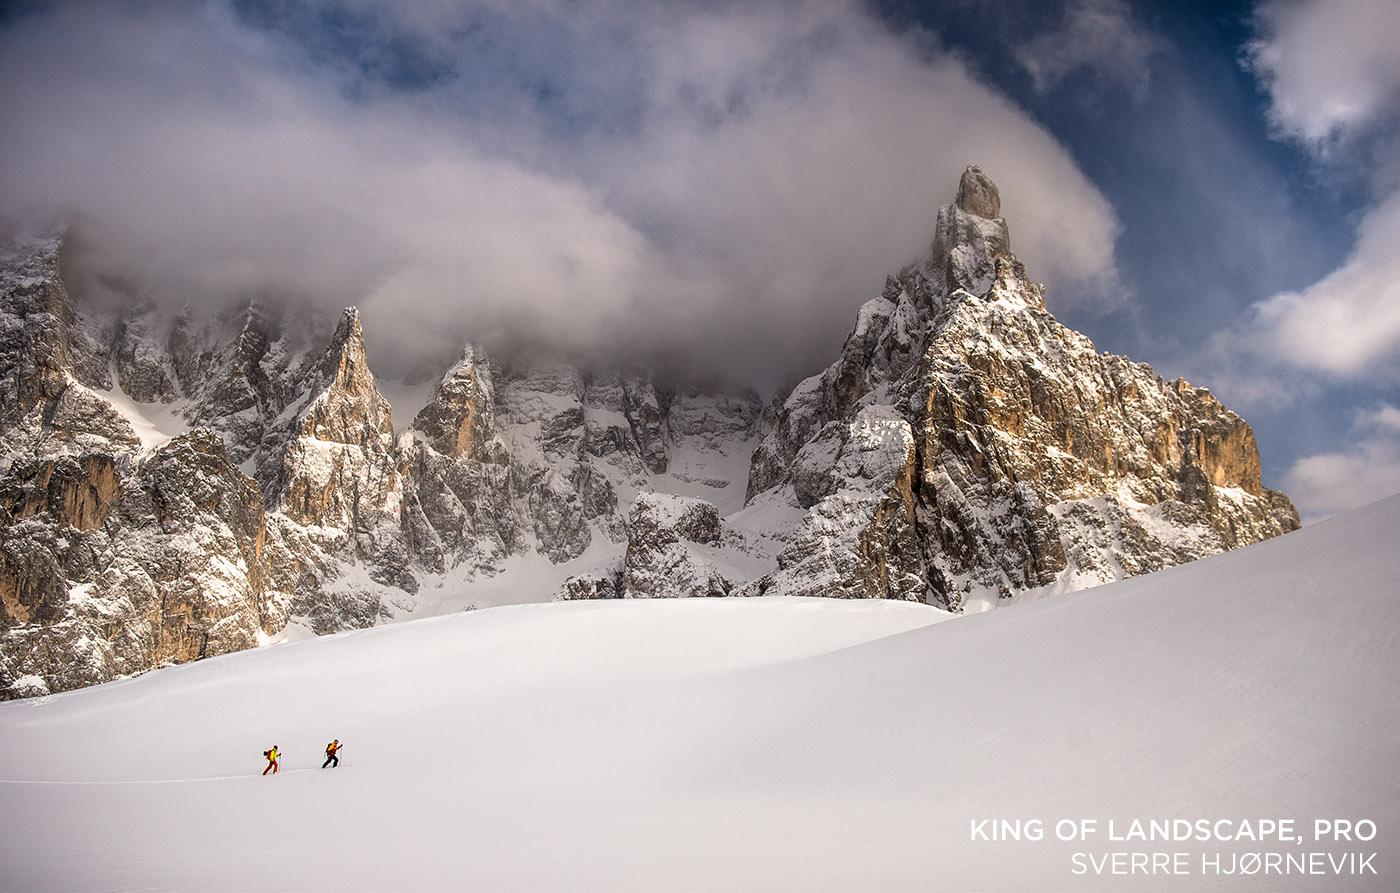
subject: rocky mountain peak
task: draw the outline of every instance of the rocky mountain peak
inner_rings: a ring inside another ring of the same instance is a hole
[[[292,428],[268,433],[263,441],[286,443],[281,455],[275,502],[287,517],[300,524],[313,524],[345,530],[363,529],[397,512],[401,491],[393,453],[393,427],[390,402],[378,391],[366,354],[363,330],[357,309],[346,308],[319,363],[319,372],[292,417]],[[356,543],[357,550],[372,548],[368,540]]]
[[[899,279],[921,306],[930,314],[935,314],[945,301],[960,291],[980,297],[986,295],[995,280],[998,261],[1011,256],[1011,244],[1007,222],[1000,216],[1000,196],[996,185],[977,166],[969,166],[962,175],[954,201],[941,207],[937,216],[933,241],[925,255],[901,272]]]
[[[1299,523],[1285,495],[1261,487],[1257,446],[1247,424],[1203,389],[1162,381],[1148,366],[1097,352],[1088,338],[1061,325],[1045,310],[1043,290],[1013,255],[997,188],[978,167],[964,171],[954,203],[941,207],[931,248],[864,305],[836,363],[795,387],[754,457],[749,499],[795,504],[807,510],[773,573],[756,586],[763,592],[922,599],[956,610],[1039,586],[1078,588],[1176,564],[1287,532]]]
[[[366,353],[363,330],[357,308],[345,309],[322,359],[321,368],[324,390],[314,401],[304,416],[301,433],[321,440],[360,445],[375,436],[392,437],[393,429],[390,403],[377,391]]]
[[[436,386],[430,400],[414,418],[412,427],[426,436],[435,450],[454,459],[471,455],[494,434],[494,389],[486,353],[468,344],[461,358]]]
[[[999,190],[980,168],[974,165],[969,165],[961,176],[955,202],[959,209],[986,219],[994,219],[1000,216],[1000,201]]]
[[[343,309],[335,330],[327,350],[327,355],[342,352],[349,346],[363,350],[363,328],[357,307],[351,306]]]
[[[322,358],[322,375],[339,388],[358,391],[363,387],[366,377],[370,375],[366,354],[363,328],[357,308],[348,306],[343,312]]]

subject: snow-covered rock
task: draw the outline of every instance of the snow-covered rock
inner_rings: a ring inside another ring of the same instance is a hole
[[[0,482],[0,679],[10,687],[24,676],[37,676],[54,692],[139,673],[154,667],[254,647],[266,630],[279,630],[286,622],[289,597],[271,587],[272,565],[263,500],[255,482],[232,464],[220,438],[213,432],[199,428],[160,447],[135,466],[102,453],[15,462]]]
[[[510,457],[497,429],[495,390],[489,361],[484,352],[469,344],[460,360],[439,381],[427,403],[414,418],[411,429],[399,437],[398,450],[404,484],[403,525],[407,548],[415,560],[431,573],[461,567],[473,574],[496,571],[522,538],[521,524],[511,500]]]
[[[796,529],[789,546],[777,557],[778,570],[757,584],[759,592],[794,595],[924,600],[927,583],[915,521],[915,442],[909,423],[889,406],[873,405],[862,408],[848,424],[832,423],[799,453],[793,486],[809,510]]]
[[[118,385],[124,393],[140,403],[171,402],[179,398],[179,377],[168,343],[173,332],[163,321],[158,308],[152,302],[136,306],[121,319],[114,340],[113,363]]]
[[[101,346],[103,331],[151,344],[151,327],[95,325],[73,311],[62,274],[62,238],[44,238],[10,247],[0,278],[0,386],[4,392],[0,439],[5,448],[0,480],[0,697],[68,689],[145,671],[153,667],[251,647],[286,623],[288,597],[276,587],[263,497],[256,483],[233,464],[219,434],[194,430],[147,450],[130,417],[110,398],[109,362],[131,383],[135,366],[171,368],[149,351],[119,339],[116,351]]]
[[[719,550],[726,545],[726,534],[716,505],[700,499],[662,493],[642,493],[633,503],[627,515],[627,548],[621,561],[566,580],[557,596],[563,599],[699,597],[728,595],[735,584],[721,569],[715,559]]]
[[[62,275],[61,260],[62,239],[57,235],[24,239],[0,251],[0,454],[7,462],[18,456],[48,456],[95,450],[123,451],[135,448],[140,442],[128,421],[94,391],[112,386],[108,371],[109,358],[97,342],[92,325],[74,312]]]
[[[704,552],[703,547],[721,545],[722,535],[719,513],[714,505],[699,499],[653,493],[639,495],[628,513],[628,544],[623,566],[623,596],[629,598],[725,596],[733,586]]]

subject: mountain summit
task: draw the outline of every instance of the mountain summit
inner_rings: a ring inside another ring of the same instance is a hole
[[[782,594],[907,599],[961,612],[1031,589],[1079,589],[1245,545],[1298,527],[1288,498],[1261,486],[1258,451],[1249,426],[1204,389],[1159,379],[1148,366],[1097,352],[1087,338],[1058,324],[1014,254],[997,187],[978,167],[967,168],[953,202],[940,208],[930,248],[863,305],[836,361],[765,410],[753,392],[686,387],[643,370],[497,361],[472,343],[438,379],[382,383],[370,369],[363,324],[353,307],[333,321],[254,303],[203,320],[135,302],[116,316],[78,312],[62,275],[62,238],[30,240],[7,249],[0,274],[0,697],[58,691],[255,645],[289,629],[321,633],[483,605],[551,599]]]
[[[1000,217],[1000,194],[994,183],[976,166],[968,166],[961,177],[955,203],[960,210],[987,219],[996,219]]]

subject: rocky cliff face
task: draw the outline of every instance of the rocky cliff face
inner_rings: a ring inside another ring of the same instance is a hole
[[[1034,587],[1076,588],[1156,569],[1269,537],[1298,526],[1288,498],[1263,487],[1251,429],[1204,389],[1158,379],[1149,367],[1097,352],[1087,338],[1058,324],[1014,255],[995,184],[969,167],[952,202],[939,211],[930,248],[863,306],[836,362],[765,409],[753,392],[683,388],[638,370],[583,368],[560,362],[500,365],[472,344],[398,420],[370,367],[363,324],[353,308],[330,320],[257,301],[207,318],[136,302],[115,316],[78,314],[62,277],[62,239],[34,239],[9,247],[0,264],[0,698],[58,691],[266,642],[292,619],[317,633],[370,625],[474,602],[459,594],[524,581],[506,600],[789,594],[922,600],[956,611]]]
[[[109,357],[100,342],[101,334],[78,318],[72,309],[61,275],[58,237],[25,240],[0,253],[0,447],[7,455],[70,452],[110,446],[119,449],[134,449],[140,442],[128,421],[93,390],[110,388]]]
[[[279,629],[287,620],[287,600],[272,589],[268,533],[261,496],[254,482],[230,463],[221,439],[208,429],[195,429],[140,458],[96,452],[15,461],[0,484],[0,677],[31,695],[72,688],[159,666],[254,647],[265,629]]]
[[[521,535],[511,499],[510,456],[496,426],[496,395],[488,358],[469,345],[459,362],[442,377],[426,406],[414,417],[412,429],[399,439],[400,467],[404,482],[403,524],[407,548],[430,573],[469,563],[498,569],[506,557],[514,552]]]
[[[365,626],[416,613],[422,580],[463,585],[500,574],[512,561],[531,556],[559,565],[589,551],[626,551],[628,510],[668,470],[675,485],[723,494],[752,449],[761,406],[753,393],[711,394],[663,387],[644,372],[587,371],[562,363],[503,369],[470,344],[400,433],[370,368],[360,316],[351,308],[332,324],[257,301],[205,319],[136,302],[116,316],[85,318],[75,310],[63,278],[61,237],[28,240],[8,248],[0,275],[0,447],[0,696],[40,695],[254,645],[281,630],[291,616],[318,633]]]
[[[953,203],[940,209],[934,241],[926,255],[889,280],[882,295],[865,304],[837,362],[795,389],[755,457],[749,498],[790,498],[809,512],[762,591],[923,599],[958,611],[970,597],[992,598],[1043,585],[1079,587],[1149,571],[1271,537],[1298,527],[1296,511],[1282,494],[1262,488],[1257,446],[1248,425],[1203,389],[1159,379],[1147,365],[1096,352],[1089,339],[1060,325],[1045,309],[1043,293],[1013,256],[996,188],[977,167],[966,170]]]
[[[263,628],[285,624],[286,610],[269,586],[263,506],[257,487],[230,462],[221,438],[208,431],[192,431],[146,454],[132,424],[103,393],[113,385],[107,371],[114,360],[100,330],[74,313],[61,276],[60,241],[54,237],[20,245],[0,275],[0,388],[5,392],[0,435],[6,458],[0,485],[0,682],[10,694],[37,694],[89,684],[160,665],[254,646]]]

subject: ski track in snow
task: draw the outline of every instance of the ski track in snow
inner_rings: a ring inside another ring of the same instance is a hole
[[[132,785],[155,784],[178,784],[239,779],[246,776],[229,775],[227,776],[211,776],[195,778],[160,779],[100,781],[96,780],[42,780],[0,779],[0,784],[25,785]]]
[[[253,773],[241,775],[203,776],[199,777],[164,779],[98,780],[46,780],[0,779],[0,784],[27,785],[138,785],[161,784],[181,784],[236,780],[252,777],[262,773]],[[281,770],[273,775],[283,775],[313,771],[311,768]]]

